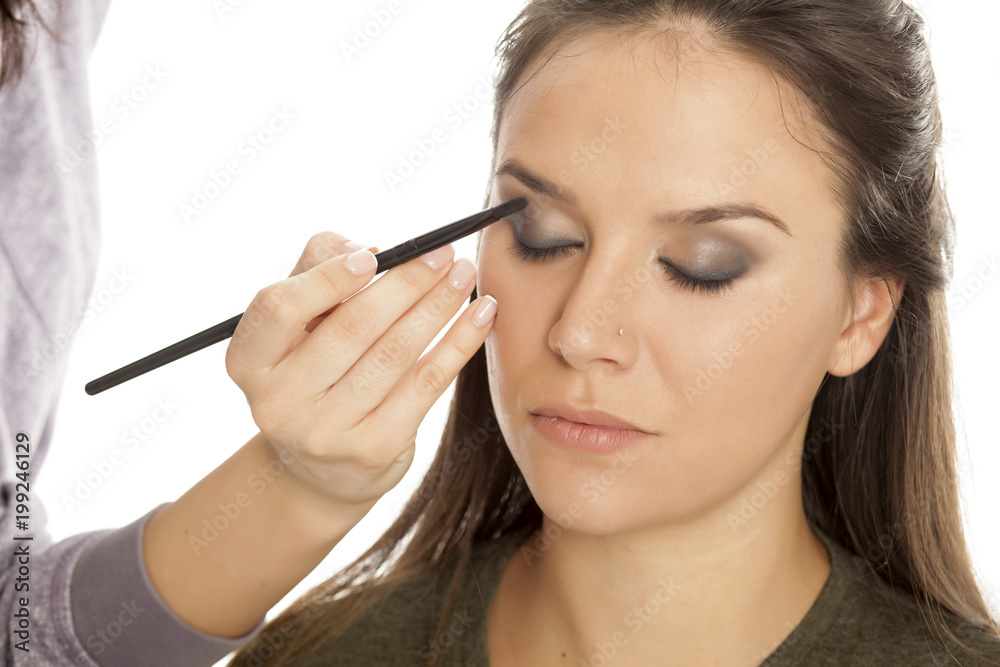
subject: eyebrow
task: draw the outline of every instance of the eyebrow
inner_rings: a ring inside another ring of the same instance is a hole
[[[743,202],[731,202],[701,208],[666,212],[655,217],[656,222],[671,224],[701,224],[730,219],[755,218],[768,222],[788,235],[793,237],[788,227],[781,219],[758,206]],[[557,184],[533,172],[515,159],[509,159],[501,165],[494,175],[498,177],[503,174],[510,175],[535,192],[574,206],[578,204],[576,197],[563,191]]]

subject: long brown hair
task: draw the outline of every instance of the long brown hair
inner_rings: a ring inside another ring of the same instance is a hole
[[[530,68],[575,38],[601,31],[647,35],[696,23],[727,48],[754,58],[797,87],[829,137],[828,163],[837,177],[836,192],[846,220],[838,254],[844,276],[906,277],[891,329],[873,360],[849,377],[826,376],[814,399],[805,441],[821,447],[804,447],[801,472],[804,509],[808,520],[855,554],[855,563],[916,597],[932,635],[963,645],[945,622],[963,622],[1000,634],[975,578],[962,529],[955,462],[956,432],[952,414],[951,363],[945,289],[951,277],[954,222],[947,202],[939,160],[943,133],[935,80],[922,18],[901,0],[530,0],[499,40],[492,137],[494,161],[503,110]],[[291,605],[235,656],[232,665],[260,664],[259,656],[273,653],[280,663],[308,653],[318,637],[339,633],[395,582],[454,563],[453,580],[437,631],[446,631],[459,581],[474,546],[522,529],[541,526],[542,514],[504,442],[492,409],[483,347],[459,374],[447,423],[435,460],[402,514],[364,555]],[[292,639],[275,652],[266,648],[265,637],[291,622]],[[843,426],[819,438],[820,428],[832,422]]]
[[[0,90],[6,84],[16,83],[23,73],[29,42],[29,35],[32,25],[26,18],[29,13],[36,23],[59,42],[59,37],[42,18],[33,0],[0,0]],[[58,4],[61,10],[61,0]]]

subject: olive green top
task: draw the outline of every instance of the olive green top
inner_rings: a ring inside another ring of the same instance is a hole
[[[311,660],[300,664],[312,666],[422,667],[433,653],[438,653],[440,667],[468,667],[489,665],[486,638],[486,615],[503,571],[513,553],[531,534],[523,529],[489,543],[477,545],[472,554],[473,575],[467,579],[449,625],[443,633],[435,633],[450,577],[422,576],[393,590],[340,636],[327,640]],[[926,665],[989,665],[994,663],[974,660],[954,647],[950,655],[925,628],[912,594],[887,584],[873,574],[862,576],[854,563],[854,556],[822,531],[813,529],[830,555],[831,573],[816,600],[798,626],[762,663],[762,667],[836,666],[911,667]],[[956,623],[950,627],[967,644],[1000,665],[1000,637],[990,635],[968,624]],[[617,664],[613,658],[607,664]]]

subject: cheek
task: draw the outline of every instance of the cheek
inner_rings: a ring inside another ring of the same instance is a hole
[[[687,429],[697,429],[710,435],[726,453],[735,453],[740,448],[774,447],[779,444],[807,410],[824,375],[827,361],[838,333],[834,293],[821,282],[790,282],[794,287],[767,287],[743,304],[734,303],[706,312],[704,316],[687,318],[674,324],[674,340],[683,341],[680,345],[664,345],[659,352],[662,358],[672,358],[674,380],[667,375],[664,380],[674,393],[672,403],[677,409],[677,421]]]
[[[766,301],[744,329],[756,338],[746,346],[745,359],[741,373],[748,389],[757,393],[754,401],[761,407],[770,408],[778,425],[787,424],[789,418],[796,420],[808,409],[824,376],[828,360],[839,333],[839,313],[835,291],[829,287],[831,282],[822,279],[819,271],[777,291]]]
[[[545,344],[547,329],[543,331],[545,316],[553,311],[555,294],[553,290],[540,286],[537,272],[526,270],[526,264],[515,256],[507,247],[512,241],[511,233],[491,228],[484,230],[478,261],[477,295],[492,295],[498,301],[498,312],[496,320],[488,339],[502,340],[506,348],[508,341],[520,344]]]
[[[533,303],[536,287],[528,284],[509,258],[504,256],[504,250],[496,241],[498,237],[484,232],[478,262],[477,295],[492,295],[498,302],[498,313],[492,329],[485,340],[485,351],[490,389],[497,417],[505,433],[509,433],[507,421],[511,413],[519,409],[516,403],[516,388],[532,381],[531,369],[539,350],[538,345],[545,341],[537,313],[538,304]],[[536,310],[535,317],[528,316],[532,310]]]
[[[477,292],[478,296],[489,295],[497,299],[498,311],[493,327],[486,340],[488,358],[492,361],[507,361],[512,359],[511,351],[524,345],[518,338],[525,335],[525,326],[529,321],[522,316],[529,299],[525,298],[532,291],[516,270],[512,270],[509,259],[503,256],[502,249],[495,241],[496,235],[484,235],[478,265]]]
[[[481,237],[477,257],[477,295],[482,296],[488,294],[498,299],[498,315],[503,306],[499,299],[502,294],[508,293],[512,272],[508,270],[506,258],[502,257],[502,250],[496,230],[488,228],[481,232]]]

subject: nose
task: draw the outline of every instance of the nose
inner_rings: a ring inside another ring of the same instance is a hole
[[[648,318],[648,313],[643,314],[641,286],[650,275],[647,267],[633,260],[601,261],[592,256],[576,275],[569,278],[573,285],[566,298],[561,317],[551,329],[548,338],[549,348],[577,370],[585,370],[594,365],[631,366],[635,361],[637,337],[643,329],[643,320]]]

